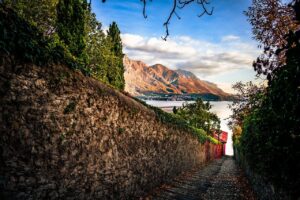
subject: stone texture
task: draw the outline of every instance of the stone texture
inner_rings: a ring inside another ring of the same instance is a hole
[[[129,97],[106,86],[91,78],[85,77],[80,72],[75,72],[59,65],[40,67],[28,64],[20,65],[12,64],[3,58],[0,64],[0,142],[0,183],[1,199],[121,199],[136,198],[145,194],[153,188],[187,170],[213,159],[215,146],[209,143],[200,144],[194,136],[169,124],[163,124],[156,119],[154,112]]]
[[[205,166],[200,168],[195,168],[192,170],[187,172],[176,178],[171,182],[153,190],[151,193],[141,199],[168,200],[257,200],[243,172],[236,164],[232,157],[224,157],[221,159],[217,159],[209,163]]]

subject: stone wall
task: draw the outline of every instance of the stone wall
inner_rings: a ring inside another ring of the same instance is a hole
[[[112,89],[91,78],[84,77],[81,73],[72,71],[62,66],[42,66],[10,64],[3,57],[0,66],[0,183],[1,199],[129,199],[136,198],[176,176],[180,173],[193,167],[204,163],[214,158],[215,146],[209,143],[200,144],[194,136],[169,124],[163,124],[156,119],[154,112],[131,98]]]

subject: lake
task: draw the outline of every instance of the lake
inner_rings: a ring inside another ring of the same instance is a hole
[[[232,133],[228,126],[227,125],[228,120],[227,118],[231,115],[232,111],[228,108],[228,105],[232,103],[231,101],[211,101],[212,109],[211,107],[211,112],[215,113],[221,120],[221,129],[224,131],[228,132],[228,140],[226,146],[226,155],[233,155],[232,138]],[[147,100],[146,103],[153,106],[158,107],[166,111],[167,112],[172,112],[173,107],[175,106],[177,107],[181,107],[184,102],[185,104],[185,101],[163,101]]]

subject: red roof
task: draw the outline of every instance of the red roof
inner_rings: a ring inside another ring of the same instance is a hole
[[[225,143],[227,142],[228,134],[227,132],[223,131],[222,130],[219,136],[218,135],[217,133],[214,133],[214,138],[218,140],[219,137],[219,140],[219,141]]]

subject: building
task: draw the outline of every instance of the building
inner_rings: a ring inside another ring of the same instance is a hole
[[[228,137],[228,132],[222,131],[222,129],[220,134],[219,135],[216,131],[214,134],[214,138],[218,140],[220,143],[221,141],[221,144],[219,148],[218,149],[216,154],[218,155],[222,155],[222,156],[226,154],[225,153],[226,145]],[[219,157],[221,156],[219,156],[217,156]]]

